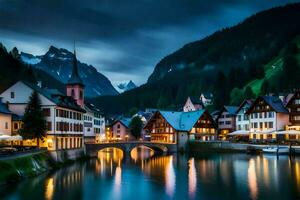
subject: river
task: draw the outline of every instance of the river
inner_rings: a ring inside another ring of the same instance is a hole
[[[290,158],[287,156],[280,156],[278,160],[275,156],[265,156],[263,155],[253,156],[242,154],[200,154],[192,156],[184,155],[155,155],[152,150],[145,148],[139,148],[132,151],[131,155],[123,155],[122,151],[115,149],[107,149],[98,153],[98,158],[83,162],[79,162],[51,173],[47,173],[33,178],[29,178],[18,183],[15,183],[8,186],[1,186],[0,193],[0,198],[12,200],[19,199],[27,199],[31,200],[40,199],[52,200],[53,199],[65,200],[69,199],[76,200],[86,199],[90,200],[95,199],[106,199],[110,200],[117,199],[135,200],[142,199],[156,200],[167,199],[210,199],[215,200],[226,199],[264,199],[268,200],[285,199],[300,199],[300,157]]]

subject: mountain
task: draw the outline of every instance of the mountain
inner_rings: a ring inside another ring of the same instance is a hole
[[[232,27],[220,30],[200,40],[185,45],[180,49],[162,59],[155,67],[153,72],[149,78],[147,83],[135,89],[128,91],[116,96],[102,97],[91,99],[106,112],[111,113],[115,113],[126,112],[133,107],[143,108],[148,107],[156,107],[164,109],[176,109],[181,106],[187,96],[199,96],[201,92],[206,91],[213,92],[215,99],[212,109],[216,109],[225,104],[231,103],[233,99],[237,97],[235,93],[244,98],[252,98],[260,92],[262,83],[253,85],[251,83],[265,80],[269,75],[270,69],[268,66],[272,61],[280,56],[296,37],[300,35],[300,3],[296,3],[274,8],[257,13],[238,24]],[[293,66],[295,70],[300,71],[299,63],[285,58],[298,57],[298,52],[291,56],[285,56],[284,63],[285,69],[279,70],[276,77],[288,77],[294,74],[291,70],[287,70],[289,66]],[[283,84],[281,79],[271,79],[267,79],[270,82],[277,80],[276,84],[269,83],[273,92],[277,92],[285,90],[292,90],[295,85],[299,82],[300,78],[296,78],[290,79],[291,83],[282,89]],[[296,52],[300,48],[294,46]]]
[[[20,55],[17,49],[18,48],[13,48],[13,50],[9,52],[8,52],[4,46],[0,43],[0,71],[1,69],[0,78],[0,92],[4,91],[6,89],[17,81],[20,80],[24,80],[32,82],[36,82],[36,78],[43,80],[43,87],[54,88],[55,88],[62,92],[65,92],[65,85],[59,81],[57,80],[47,73],[43,71],[38,69],[34,69],[24,63],[20,60]]]
[[[127,83],[121,83],[117,85],[117,88],[120,93],[131,90],[137,87],[133,81],[131,80]]]
[[[62,48],[58,48],[51,46],[45,55],[35,56],[27,53],[21,52],[20,59],[21,57],[22,61],[33,66],[35,68],[43,71],[49,74],[62,83],[66,83],[70,76],[72,68],[73,57],[73,53],[67,50]],[[86,97],[94,97],[102,95],[117,95],[118,93],[112,85],[108,78],[103,75],[96,70],[92,65],[85,64],[78,61],[79,73],[86,87],[85,92]]]
[[[235,26],[230,28],[225,28],[201,40],[186,44],[180,49],[162,59],[155,67],[154,71],[149,77],[148,82],[154,82],[163,78],[173,72],[188,68],[196,69],[200,71],[210,70],[214,71],[220,69],[225,71],[230,69],[232,67],[244,67],[247,65],[260,65],[272,58],[274,54],[278,53],[278,50],[299,32],[300,3],[296,4],[292,4],[282,7],[275,8],[258,13],[247,19]]]

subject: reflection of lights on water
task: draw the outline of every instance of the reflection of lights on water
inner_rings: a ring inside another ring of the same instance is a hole
[[[269,165],[268,161],[264,156],[263,161],[263,172],[264,176],[263,174],[264,180],[266,185],[269,185]]]
[[[123,151],[119,149],[115,148],[107,148],[98,152],[98,160],[99,162],[96,166],[96,170],[99,171],[102,173],[106,170],[104,169],[110,170],[111,177],[113,174],[114,166],[116,165],[120,166],[123,159]],[[97,169],[98,167],[98,170]]]
[[[121,189],[122,174],[122,170],[120,166],[118,166],[115,171],[114,184],[114,193],[115,195],[120,195]],[[118,199],[119,199],[119,197],[119,196],[115,198]]]
[[[54,188],[54,182],[53,178],[49,178],[46,184],[45,197],[45,199],[50,200],[53,198]]]
[[[136,164],[137,162],[137,161],[141,160],[141,161],[151,157],[154,155],[154,150],[151,149],[147,147],[143,146],[139,146],[139,147],[134,148],[131,152],[130,154],[132,159],[133,159]]]
[[[300,184],[300,169],[299,162],[296,162],[295,165],[295,176],[296,182],[299,188]]]
[[[257,199],[258,188],[257,181],[257,177],[255,169],[255,163],[254,159],[250,159],[249,163],[248,172],[248,183],[250,194],[251,199]]]
[[[189,169],[188,174],[188,180],[189,192],[190,198],[194,198],[195,196],[197,182],[196,171],[194,160],[194,158],[191,158],[188,162]]]
[[[167,164],[165,170],[165,175],[166,187],[166,191],[169,196],[173,196],[175,187],[175,177],[176,179],[173,163],[173,156],[171,156],[168,163]]]

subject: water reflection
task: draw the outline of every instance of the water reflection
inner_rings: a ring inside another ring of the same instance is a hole
[[[189,159],[188,163],[189,167],[188,176],[189,192],[189,195],[191,199],[194,199],[195,198],[195,194],[197,185],[197,183],[196,168],[195,167],[194,158],[190,158],[192,159]]]
[[[47,200],[51,200],[53,197],[54,189],[54,185],[53,180],[54,180],[53,178],[49,178],[46,182],[45,191],[45,199]]]
[[[49,200],[60,199],[127,199],[135,198],[144,199],[243,199],[251,199],[255,200],[266,199],[300,199],[300,158],[298,157],[291,159],[284,157],[277,158],[272,156],[249,156],[241,154],[199,155],[189,157],[178,155],[172,155],[154,156],[149,149],[143,152],[140,150],[133,151],[129,157],[124,155],[122,151],[118,149],[106,149],[98,153],[98,158],[61,169],[53,173],[45,174],[36,178],[28,179],[20,183],[4,188],[0,189],[0,194],[3,199],[45,199]]]
[[[248,172],[248,182],[250,194],[251,199],[257,199],[258,188],[257,183],[257,178],[255,166],[255,162],[254,159],[250,159],[249,163]]]

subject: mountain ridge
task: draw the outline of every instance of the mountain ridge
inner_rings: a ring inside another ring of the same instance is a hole
[[[52,76],[61,82],[65,84],[69,78],[71,73],[73,61],[73,53],[63,48],[58,48],[51,45],[48,50],[44,55],[35,56],[31,54],[22,52],[20,56],[23,62],[29,64],[35,68],[44,71]],[[78,60],[79,73],[83,81],[86,86],[86,97],[94,97],[102,95],[115,95],[119,94],[115,88],[112,85],[109,79],[105,76],[96,70],[96,68],[89,64],[83,63]]]

